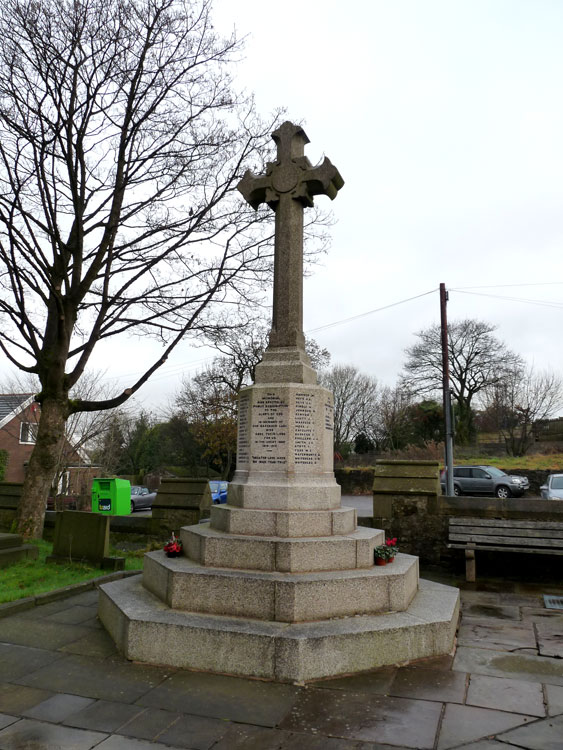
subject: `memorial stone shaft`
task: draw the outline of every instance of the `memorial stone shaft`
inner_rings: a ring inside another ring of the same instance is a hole
[[[325,157],[322,163],[314,168],[304,153],[304,145],[310,141],[301,127],[287,121],[271,134],[277,146],[277,160],[267,164],[266,175],[257,176],[247,171],[237,187],[249,204],[256,209],[264,201],[275,211],[275,245],[273,311],[269,347],[296,347],[304,351],[303,317],[303,208],[313,206],[313,196],[322,194],[334,199],[344,182],[336,167]]]

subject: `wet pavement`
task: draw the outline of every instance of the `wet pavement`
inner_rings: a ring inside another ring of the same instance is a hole
[[[167,748],[198,750],[443,750],[462,747],[466,750],[563,750],[563,610],[546,610],[541,593],[563,595],[563,586],[482,580],[475,584],[462,584],[462,614],[455,653],[405,666],[380,669],[370,673],[312,683],[305,686],[286,685],[130,663],[120,656],[96,617],[97,591],[88,591],[0,618],[0,750],[87,750],[155,750]]]

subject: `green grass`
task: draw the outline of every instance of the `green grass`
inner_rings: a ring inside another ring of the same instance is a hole
[[[71,562],[63,564],[57,563],[46,563],[44,558],[52,552],[52,544],[43,540],[36,540],[32,542],[39,547],[38,559],[34,560],[26,560],[2,569],[0,573],[0,603],[14,601],[18,599],[33,596],[96,578],[103,575],[107,575],[109,571],[85,563]],[[142,552],[126,557],[125,570],[131,570],[142,569]],[[120,555],[119,550],[112,550],[111,555]]]
[[[521,457],[515,457],[506,455],[496,456],[484,455],[477,452],[471,454],[465,449],[461,449],[464,455],[457,455],[454,447],[454,464],[459,465],[469,465],[478,464],[495,466],[499,468],[511,470],[545,470],[554,472],[563,471],[563,453],[543,454],[532,454]],[[354,471],[366,471],[373,470],[373,465],[364,465],[360,466],[346,466],[338,469],[347,473]],[[443,468],[443,459],[441,463]]]
[[[503,469],[511,469],[560,471],[563,466],[563,453],[557,453],[545,455],[541,454],[532,454],[521,457],[505,456],[485,456],[477,454],[457,460],[455,458],[455,450],[454,453],[454,462],[462,464],[482,464],[496,466]]]

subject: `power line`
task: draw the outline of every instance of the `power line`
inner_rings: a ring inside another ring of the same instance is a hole
[[[478,286],[474,286],[451,288],[451,291],[459,291],[475,289],[502,288],[515,287],[538,286],[563,285],[563,281],[558,281],[554,282],[542,282],[528,283],[506,284],[484,285]]]
[[[563,302],[545,301],[528,299],[498,295],[468,291],[463,289],[449,289],[449,291],[476,296],[481,296],[490,298],[523,303],[533,305],[550,307],[558,309],[563,309]]]
[[[308,329],[307,333],[313,333],[324,330],[342,324],[365,317],[372,314],[403,304],[428,295],[436,292],[439,288],[434,288],[434,289],[412,297],[404,299],[394,303],[344,319],[312,329]]]

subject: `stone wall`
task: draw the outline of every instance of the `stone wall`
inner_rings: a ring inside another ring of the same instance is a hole
[[[445,497],[435,490],[431,492],[416,475],[425,472],[432,473],[432,462],[377,462],[373,488],[373,518],[358,519],[362,525],[385,529],[387,536],[397,536],[401,551],[419,556],[423,563],[442,563],[452,561],[457,551],[447,549],[448,521],[451,516],[465,516],[483,518],[521,519],[563,522],[563,502],[549,501],[529,497],[501,499],[485,497]],[[427,477],[425,481],[438,481],[438,468],[436,463],[434,470],[436,474],[433,480]]]
[[[16,520],[18,504],[21,496],[22,484],[13,482],[0,482],[0,531],[5,532],[10,532]]]
[[[335,468],[334,473],[336,481],[340,486],[342,495],[366,495],[371,494],[373,483],[374,472],[373,468],[360,468],[356,469],[342,468]]]

